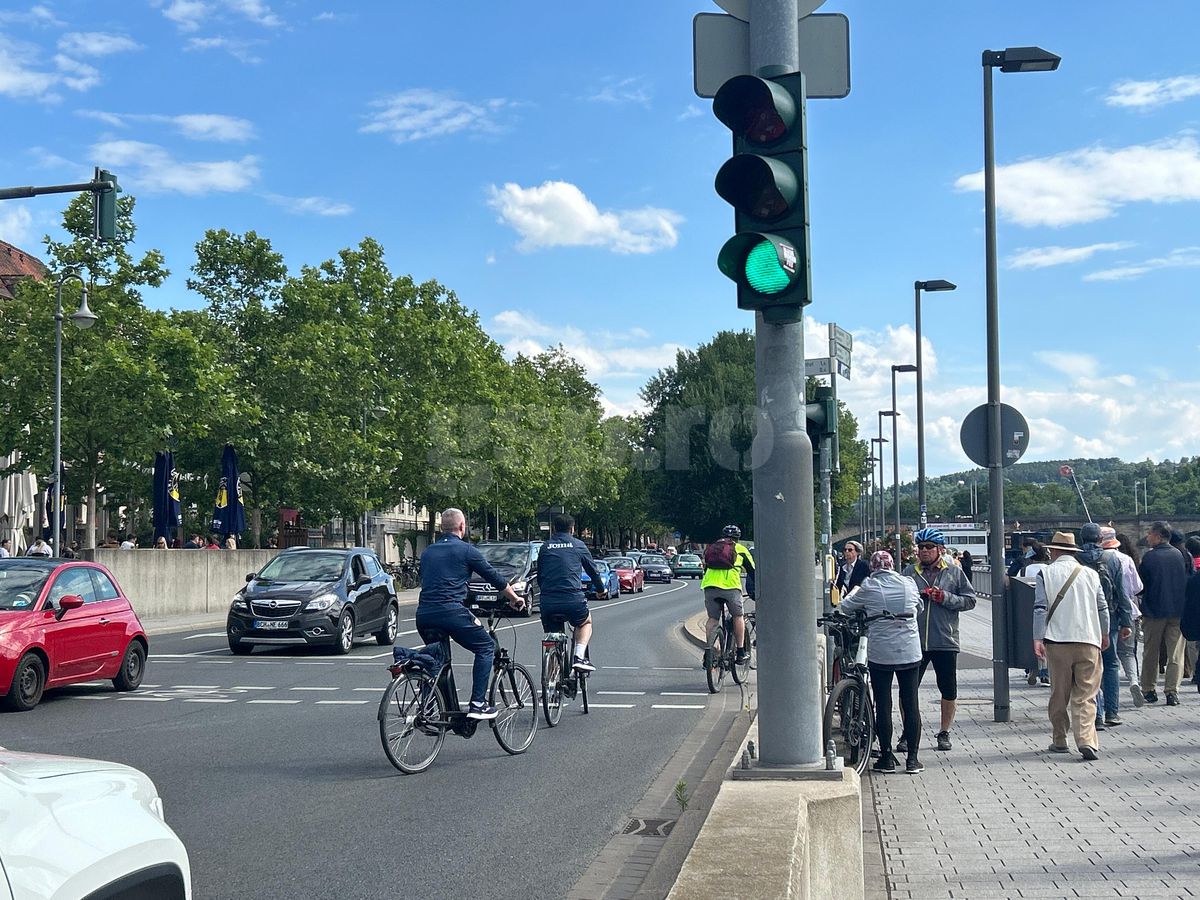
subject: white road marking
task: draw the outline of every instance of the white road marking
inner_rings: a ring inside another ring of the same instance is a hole
[[[661,692],[661,696],[670,697],[703,697],[708,696],[708,692]]]
[[[213,698],[187,698],[182,701],[188,703],[217,703],[221,704],[228,703],[234,703],[238,701],[235,699]]]
[[[207,685],[185,684],[180,684],[178,685],[173,685],[168,689],[178,689],[204,690],[218,689],[220,685]]]
[[[669,704],[655,704],[650,708],[655,709],[705,709],[704,705]]]
[[[79,694],[77,695],[67,695],[72,699],[97,700],[109,699],[117,695],[114,694]]]
[[[230,659],[221,660],[207,659],[201,659],[196,661],[203,664],[223,664],[232,665],[234,661]]]
[[[293,687],[289,690],[296,691],[313,691],[317,692],[332,691],[336,691],[340,689],[339,687],[322,686],[302,687]]]
[[[692,671],[701,667],[688,666],[686,667],[650,667],[654,670],[661,671]]]
[[[646,692],[644,691],[598,691],[597,694],[604,696],[644,696]]]
[[[641,667],[635,666],[601,666],[602,669],[619,670],[636,670]]]
[[[295,664],[300,665],[315,665],[328,666],[335,665],[335,663],[330,661],[299,661]]]
[[[359,687],[351,689],[355,692],[369,692],[376,693],[380,691],[381,689],[377,687]]]
[[[137,696],[127,695],[119,698],[119,699],[132,701],[155,702],[166,702],[172,699],[168,697],[161,697]]]
[[[257,704],[264,705],[268,704],[275,705],[288,705],[299,704],[301,700],[289,700],[267,699],[256,699],[247,701],[248,704]]]
[[[594,708],[626,709],[631,709],[635,707],[635,704],[595,703],[589,703],[589,709]]]
[[[283,663],[279,661],[255,660],[248,660],[246,664],[261,665],[282,665]]]
[[[251,686],[243,685],[241,686],[233,686],[233,690],[255,690],[266,691],[275,690],[278,688],[271,686]]]
[[[392,652],[393,651],[389,650],[385,652],[373,655],[361,655],[357,658],[371,660],[383,658],[392,656]]]
[[[218,632],[216,633],[204,633],[191,635],[183,638],[183,640],[191,640],[203,638],[219,637],[223,637],[225,636],[224,632]]]
[[[322,700],[320,701],[316,701],[316,705],[366,705],[371,701],[363,700]]]

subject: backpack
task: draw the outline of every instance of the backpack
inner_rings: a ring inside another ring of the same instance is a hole
[[[1110,621],[1114,621],[1117,614],[1117,594],[1115,585],[1109,572],[1105,560],[1102,556],[1095,564],[1084,564],[1095,571],[1099,577],[1110,616]]]
[[[724,538],[708,545],[704,552],[704,563],[707,568],[727,570],[735,568],[737,555],[736,544],[732,539]]]
[[[1185,605],[1180,625],[1181,632],[1185,639],[1191,641],[1200,640],[1200,591],[1196,591],[1200,584],[1196,579],[1200,577],[1200,573],[1196,573],[1190,576],[1187,588]]]

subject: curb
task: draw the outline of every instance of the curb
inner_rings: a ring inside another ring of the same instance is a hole
[[[681,624],[680,628],[684,638],[699,648],[704,650],[706,643],[705,634],[706,630],[707,612],[702,612],[686,620]]]

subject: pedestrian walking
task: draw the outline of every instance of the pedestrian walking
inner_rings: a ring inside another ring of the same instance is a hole
[[[1102,672],[1101,689],[1097,697],[1096,726],[1098,732],[1122,724],[1119,714],[1120,670],[1117,648],[1120,637],[1128,637],[1132,632],[1132,615],[1129,601],[1126,595],[1125,580],[1121,562],[1113,551],[1101,548],[1102,530],[1100,524],[1089,522],[1080,530],[1081,546],[1076,558],[1079,563],[1095,571],[1100,581],[1108,611],[1109,620],[1108,645],[1102,652]]]
[[[959,651],[959,614],[976,606],[975,591],[959,567],[951,564],[945,553],[945,535],[939,529],[926,527],[914,535],[918,558],[916,563],[905,568],[903,575],[912,578],[925,605],[918,623],[923,652],[918,678],[923,679],[926,670],[932,664],[941,696],[940,717],[940,730],[937,734],[937,751],[952,750],[950,731],[955,716],[957,696],[957,658]],[[906,752],[906,748],[898,747],[899,752]]]
[[[1130,685],[1140,678],[1136,659],[1141,623],[1140,597],[1143,586],[1138,570],[1139,553],[1127,534],[1117,534],[1112,527],[1102,527],[1101,532],[1101,547],[1115,552],[1122,565],[1126,594],[1130,602],[1131,614],[1133,622],[1130,636],[1118,640],[1118,658],[1121,664],[1125,683]],[[1141,705],[1135,696],[1135,706]]]
[[[960,565],[965,576],[970,580],[973,573],[973,558],[969,550],[965,550],[961,552],[960,561]]]
[[[1047,659],[1051,680],[1048,714],[1052,730],[1051,753],[1068,753],[1067,732],[1073,730],[1076,746],[1085,760],[1094,761],[1099,757],[1099,741],[1096,729],[1096,695],[1100,687],[1103,666],[1101,654],[1110,644],[1108,607],[1099,576],[1095,570],[1080,564],[1076,557],[1079,550],[1072,533],[1056,532],[1047,546],[1052,562],[1035,577],[1033,637],[1034,652],[1038,657]]]
[[[861,543],[852,540],[845,543],[843,551],[843,560],[834,583],[840,598],[844,598],[855,588],[862,584],[870,573],[869,564],[863,557],[863,547]]]
[[[1160,654],[1166,653],[1165,682],[1166,705],[1178,705],[1178,691],[1182,675],[1184,646],[1179,623],[1183,612],[1185,590],[1191,564],[1170,542],[1171,530],[1168,524],[1162,521],[1151,524],[1147,537],[1150,548],[1142,558],[1140,572],[1144,587],[1141,605],[1144,642],[1140,685],[1130,685],[1136,706],[1139,692],[1146,703],[1155,703],[1158,699],[1156,691]]]
[[[838,612],[849,613],[864,611],[868,618],[886,612],[898,617],[894,619],[880,618],[868,624],[868,663],[875,706],[875,728],[882,754],[873,769],[882,772],[896,772],[898,762],[892,750],[892,677],[898,682],[903,726],[903,742],[907,748],[906,773],[917,774],[924,770],[918,758],[921,727],[918,695],[922,654],[917,620],[922,604],[914,581],[897,573],[890,552],[878,551],[871,555],[868,576],[854,595],[841,601]]]
[[[1023,542],[1025,553],[1013,563],[1009,570],[1010,577],[1019,576],[1032,579],[1043,567],[1050,564],[1050,556],[1043,544],[1035,539],[1028,538]],[[1031,686],[1040,684],[1047,687],[1050,683],[1049,671],[1044,659],[1040,659],[1034,667],[1026,670],[1027,683]]]

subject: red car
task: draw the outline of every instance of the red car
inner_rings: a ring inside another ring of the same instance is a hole
[[[644,588],[644,574],[642,570],[632,558],[626,557],[613,557],[605,560],[613,570],[617,573],[622,593],[642,592]]]
[[[103,566],[89,562],[20,557],[0,559],[0,705],[20,712],[37,706],[45,689],[102,678],[111,679],[117,691],[134,691],[142,682],[148,650],[147,636],[133,608],[110,573]]]

